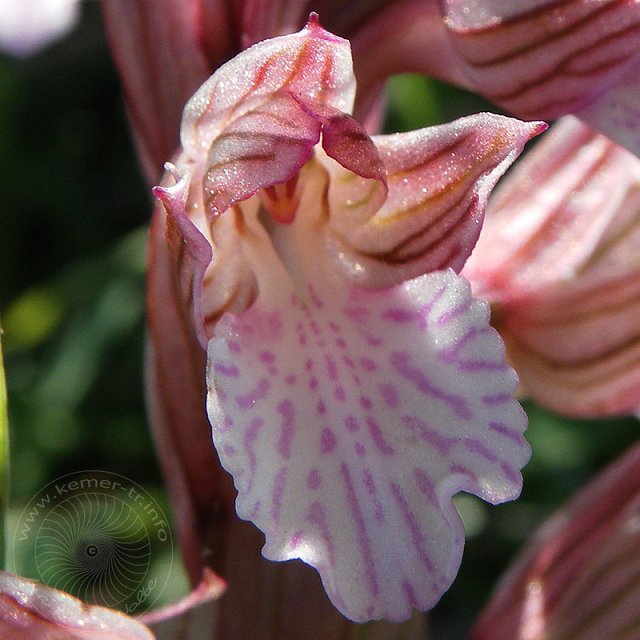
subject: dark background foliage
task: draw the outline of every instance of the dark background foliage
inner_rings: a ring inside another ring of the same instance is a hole
[[[146,225],[152,198],[140,175],[129,134],[118,79],[110,60],[96,2],[85,3],[81,22],[69,36],[25,61],[0,56],[0,157],[2,192],[0,244],[0,313],[2,319],[11,426],[11,514],[14,518],[40,487],[66,473],[95,468],[121,474],[142,485],[165,505],[166,500],[147,427],[143,401],[144,287]],[[504,568],[536,526],[600,468],[614,458],[638,436],[636,420],[582,421],[559,418],[527,403],[531,423],[528,435],[535,455],[525,472],[525,492],[518,502],[494,508],[464,494],[457,499],[469,537],[459,578],[431,616],[431,638],[437,640],[460,639],[465,633]],[[413,129],[487,108],[478,98],[416,76],[401,76],[390,83],[388,130]],[[167,599],[186,588],[180,572],[176,570],[163,598]],[[23,559],[22,572],[28,572],[28,559]]]

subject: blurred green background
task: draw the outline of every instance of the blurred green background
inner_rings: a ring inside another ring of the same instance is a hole
[[[143,401],[144,289],[146,223],[151,209],[151,196],[140,175],[129,134],[117,77],[109,56],[96,2],[84,4],[81,23],[68,37],[25,61],[0,56],[0,161],[3,190],[0,241],[0,300],[11,429],[11,517],[15,517],[43,485],[67,473],[92,468],[122,474],[144,487],[169,511],[148,432]],[[464,494],[457,499],[469,535],[461,572],[453,587],[431,615],[431,638],[438,640],[462,639],[504,568],[538,524],[599,469],[638,438],[635,419],[584,422],[559,418],[527,403],[531,423],[528,434],[535,455],[525,471],[525,490],[519,502],[494,508]],[[412,129],[488,108],[479,98],[416,76],[401,76],[390,81],[388,130]],[[170,584],[162,593],[165,602],[187,588],[176,560]]]

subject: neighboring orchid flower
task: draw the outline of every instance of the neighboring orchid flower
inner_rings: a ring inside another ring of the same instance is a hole
[[[472,640],[558,640],[572,638],[583,640],[603,640],[634,639],[640,637],[640,487],[640,446],[636,446],[587,486],[541,529],[502,580],[485,611],[481,614],[471,634]]]
[[[541,143],[520,163],[491,199],[480,241],[463,271],[473,284],[475,294],[489,299],[494,305],[493,323],[506,341],[510,359],[518,371],[526,391],[543,404],[564,413],[582,416],[631,413],[640,403],[640,160],[569,116],[556,124]]]
[[[37,582],[25,579],[0,570],[0,636],[5,640],[45,640],[153,640],[154,636],[149,629],[133,619],[115,611],[97,606],[89,606],[66,593],[47,587]]]
[[[376,105],[385,81],[390,75],[411,71],[431,75],[478,92],[522,118],[552,119],[575,111],[595,128],[640,155],[640,78],[640,0],[520,0],[394,0],[286,2],[279,0],[240,0],[231,4],[217,0],[103,0],[102,5],[112,50],[125,87],[132,124],[148,179],[156,182],[163,163],[178,147],[179,117],[185,102],[214,69],[250,44],[272,36],[293,32],[302,26],[310,10],[318,11],[330,30],[351,40],[359,89],[355,112],[362,121]]]
[[[486,113],[423,131],[370,138],[350,115],[355,89],[348,43],[320,28],[314,15],[301,32],[256,44],[219,69],[187,103],[181,129],[182,149],[156,193],[165,207],[167,240],[176,260],[174,280],[203,348],[208,342],[208,407],[217,453],[238,487],[237,510],[266,533],[265,557],[277,560],[300,558],[317,568],[332,602],[351,620],[406,619],[414,608],[430,609],[452,582],[460,563],[464,534],[450,496],[464,489],[494,504],[518,496],[521,480],[519,471],[530,453],[522,435],[527,419],[512,395],[516,379],[504,360],[503,346],[489,325],[487,307],[471,298],[468,284],[456,275],[476,241],[489,191],[529,138],[545,128]],[[162,353],[162,295],[151,275],[153,354]]]
[[[80,0],[0,0],[0,51],[19,57],[25,57],[35,53],[63,36],[77,24],[80,16]]]
[[[553,120],[564,114],[575,113],[619,143],[640,155],[640,0],[573,0],[565,2],[554,0],[530,0],[516,3],[505,0],[442,0],[445,23],[451,37],[453,46],[460,57],[458,74],[463,73],[467,86],[520,117]]]

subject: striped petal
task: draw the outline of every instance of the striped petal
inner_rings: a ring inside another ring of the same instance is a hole
[[[490,99],[522,117],[551,119],[579,109],[621,80],[628,70],[637,68],[639,52],[640,22],[640,3],[636,0],[602,0],[595,2],[588,0],[540,0],[516,3],[503,0],[491,0],[484,2],[469,2],[465,0],[447,0],[444,4],[447,25],[456,47],[466,62],[468,81]]]
[[[353,279],[368,285],[381,286],[400,282],[430,271],[449,267],[459,271],[474,247],[481,227],[488,195],[498,179],[521,152],[525,143],[547,127],[542,123],[525,123],[509,118],[486,113],[459,119],[452,123],[407,133],[373,137],[385,166],[388,194],[375,182],[353,174],[335,163],[326,162],[331,178],[329,191],[330,225],[337,238],[336,253],[341,255],[342,265]]]
[[[517,497],[521,484],[520,469],[530,453],[522,435],[527,419],[512,395],[517,378],[505,363],[503,345],[488,324],[488,307],[470,297],[469,285],[450,271],[429,274],[388,290],[371,290],[354,287],[335,277],[310,252],[306,267],[295,288],[284,286],[277,267],[262,270],[261,296],[245,313],[220,319],[208,349],[209,416],[222,465],[233,475],[238,492],[236,507],[239,515],[254,522],[267,536],[263,554],[273,560],[300,558],[318,569],[330,599],[349,618],[358,622],[384,617],[397,621],[409,618],[412,608],[430,609],[452,582],[460,562],[464,539],[462,524],[451,502],[452,495],[464,489],[494,504]]]
[[[118,612],[98,606],[89,606],[66,593],[4,571],[0,571],[0,634],[3,640],[22,640],[26,638],[37,640],[152,640],[154,636],[149,629],[133,619]]]
[[[503,579],[488,606],[479,618],[471,634],[472,640],[558,640],[572,638],[584,640],[634,639],[640,637],[640,529],[638,518],[640,507],[640,446],[635,447],[592,482],[542,528]]]

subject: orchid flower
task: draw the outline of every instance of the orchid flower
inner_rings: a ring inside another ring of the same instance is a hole
[[[442,0],[446,26],[459,59],[459,73],[464,74],[465,84],[511,112],[525,118],[533,117],[554,120],[563,114],[574,113],[617,142],[640,155],[640,2],[636,0],[577,0],[566,2],[539,0],[514,3],[507,0],[487,0],[476,2],[465,0]]]
[[[479,93],[520,117],[550,119],[574,112],[618,143],[640,155],[640,86],[638,72],[640,56],[640,0],[528,0],[515,3],[508,0],[385,0],[355,2],[318,0],[298,3],[269,0],[247,0],[228,3],[217,0],[161,0],[151,3],[144,0],[103,0],[102,7],[113,53],[125,87],[132,125],[148,180],[156,181],[163,163],[177,149],[180,114],[186,101],[211,72],[250,44],[266,38],[295,31],[302,26],[310,9],[322,15],[327,27],[351,41],[359,87],[356,113],[363,120],[376,104],[386,78],[406,71],[427,74]]]
[[[559,412],[582,416],[630,413],[640,405],[640,382],[638,318],[640,311],[640,253],[640,161],[631,154],[570,116],[557,123],[542,141],[516,168],[490,200],[486,222],[480,240],[464,271],[477,293],[494,303],[494,323],[506,341],[510,359],[520,374],[525,390],[542,403]]]
[[[450,498],[460,490],[471,492],[494,504],[517,497],[529,449],[522,436],[527,419],[512,395],[517,379],[504,361],[503,345],[490,327],[487,306],[471,297],[468,284],[456,275],[475,243],[489,191],[529,138],[545,127],[487,114],[412,133],[370,138],[349,114],[355,89],[348,42],[323,30],[313,15],[303,31],[256,44],[219,69],[196,93],[185,108],[181,131],[182,148],[155,193],[165,208],[167,242],[175,257],[174,279],[207,356],[208,411],[219,460],[235,479],[238,515],[255,523],[267,536],[263,554],[272,561],[300,558],[317,569],[332,603],[346,616],[358,622],[385,617],[397,622],[434,605],[453,580],[460,562],[465,533]],[[155,335],[154,351],[163,350]]]
[[[638,517],[640,506],[640,446],[636,446],[588,485],[542,527],[501,581],[487,608],[480,615],[471,634],[472,640],[560,640],[566,638],[579,638],[583,640],[609,640],[625,638],[637,638],[640,632],[640,558],[638,551],[640,528]]]
[[[24,0],[17,2],[10,0],[0,0],[0,51],[19,57],[26,57],[35,53],[56,40],[62,37],[76,25],[80,16],[80,5],[79,0]]]

